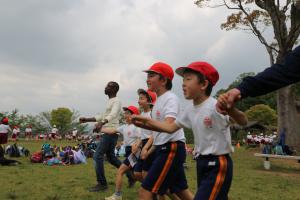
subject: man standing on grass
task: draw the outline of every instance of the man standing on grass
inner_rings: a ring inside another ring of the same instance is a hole
[[[106,154],[108,161],[117,168],[119,168],[122,162],[116,158],[114,151],[118,138],[118,134],[103,134],[100,141],[97,146],[96,151],[94,154],[93,158],[95,162],[95,167],[97,179],[97,185],[89,189],[90,192],[97,192],[102,190],[106,190],[108,187],[107,182],[105,177],[104,166],[104,154]],[[98,122],[95,126],[95,131],[98,132],[101,130],[102,126],[106,128],[115,128],[119,127],[119,119],[121,111],[121,101],[118,99],[117,94],[119,90],[119,86],[117,82],[110,81],[105,88],[105,93],[109,98],[106,108],[106,111],[103,113],[94,117],[90,118],[80,117],[80,123],[91,122]],[[129,180],[129,185],[133,185],[131,184],[134,183],[134,180],[129,172],[127,176]]]

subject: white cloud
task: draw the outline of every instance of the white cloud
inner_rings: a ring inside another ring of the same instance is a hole
[[[78,109],[83,115],[92,115],[104,109],[107,98],[104,94],[104,88],[107,82],[113,80],[120,83],[120,90],[119,95],[124,105],[135,104],[137,100],[136,89],[146,86],[145,81],[146,76],[142,71],[158,60],[167,62],[175,68],[197,60],[206,60],[218,66],[222,78],[216,89],[227,86],[243,71],[258,71],[267,65],[267,58],[259,43],[248,35],[240,32],[229,32],[221,31],[219,27],[228,12],[222,9],[198,8],[192,1],[168,0],[150,0],[146,1],[134,0],[123,1],[95,0],[46,0],[40,1],[34,0],[24,1],[3,0],[0,9],[0,71],[1,97],[0,111],[5,111],[17,108],[26,113],[36,113],[62,106]],[[176,77],[174,83],[174,90],[182,99],[181,88],[181,79]]]

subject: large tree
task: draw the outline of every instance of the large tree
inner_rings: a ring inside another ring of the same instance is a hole
[[[279,64],[283,63],[284,58],[293,48],[296,43],[300,33],[300,4],[299,0],[198,0],[194,2],[200,7],[207,6],[216,8],[223,7],[233,11],[227,18],[225,22],[221,24],[221,28],[227,30],[244,30],[252,32],[257,37],[259,41],[265,48],[269,56],[270,64],[278,63]],[[295,94],[292,86],[289,86],[277,91],[278,129],[286,128],[287,137],[286,138],[288,144],[299,148],[300,144],[300,117],[297,111]],[[273,37],[268,37],[264,34],[269,27],[273,33]]]

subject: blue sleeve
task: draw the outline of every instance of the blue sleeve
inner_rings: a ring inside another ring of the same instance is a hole
[[[289,54],[285,58],[283,64],[275,64],[254,76],[252,77],[245,77],[241,83],[237,87],[241,92],[242,98],[249,96],[253,97],[263,95],[289,85],[300,81],[300,46],[298,46]]]

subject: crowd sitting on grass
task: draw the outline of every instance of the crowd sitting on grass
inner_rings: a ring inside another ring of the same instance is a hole
[[[40,151],[33,153],[30,159],[32,163],[42,163],[46,165],[52,166],[53,165],[68,165],[75,164],[86,163],[86,156],[83,150],[78,146],[79,145],[71,147],[73,146],[60,147],[56,145],[52,146],[47,143],[43,144]]]
[[[276,140],[277,136],[276,134],[266,135],[265,135],[262,133],[258,134],[260,135],[254,134],[252,134],[249,132],[246,137],[247,141],[246,139],[246,144],[248,145],[252,145],[269,144],[273,144],[274,140]]]

